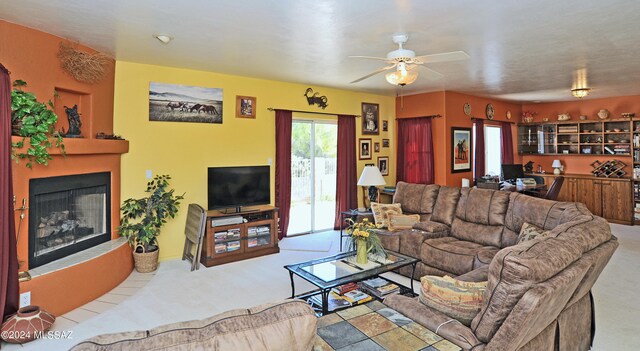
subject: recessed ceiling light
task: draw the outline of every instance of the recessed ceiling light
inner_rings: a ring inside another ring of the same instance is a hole
[[[538,104],[542,102],[539,100],[535,100],[531,102],[534,102],[532,103]]]
[[[165,45],[167,44],[174,39],[173,38],[173,37],[163,34],[157,34],[153,36]]]

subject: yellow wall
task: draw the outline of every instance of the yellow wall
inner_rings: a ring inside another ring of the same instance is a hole
[[[177,218],[166,224],[159,238],[161,259],[180,258],[183,247],[186,204],[194,202],[207,207],[207,166],[266,165],[270,157],[275,167],[275,122],[274,112],[268,111],[266,107],[300,110],[322,111],[316,106],[309,106],[303,95],[308,85],[287,83],[200,71],[118,61],[116,67],[114,113],[114,132],[130,141],[130,151],[122,157],[122,199],[143,196],[146,185],[145,170],[152,170],[154,174],[170,174],[173,178],[172,185],[178,193],[186,192],[185,199]],[[148,116],[148,94],[150,82],[159,82],[217,88],[223,88],[223,124],[184,123],[174,122],[150,122]],[[322,112],[360,115],[361,102],[380,103],[380,119],[389,120],[389,131],[371,137],[373,142],[381,142],[383,137],[391,140],[391,148],[381,148],[381,153],[373,155],[373,161],[358,161],[358,177],[365,163],[376,162],[378,156],[390,156],[390,175],[386,177],[388,184],[395,185],[395,149],[395,97],[369,94],[312,86],[314,90],[328,97],[328,107]],[[257,115],[255,120],[235,118],[235,95],[257,96]],[[272,200],[274,195],[274,167],[272,167]],[[362,120],[357,119],[359,138]],[[304,117],[317,117],[313,115],[293,115]]]

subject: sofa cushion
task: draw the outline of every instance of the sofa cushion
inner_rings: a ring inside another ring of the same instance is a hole
[[[487,246],[472,242],[460,240],[452,237],[442,237],[440,238],[425,240],[422,244],[419,257],[424,263],[428,265],[456,275],[460,275],[468,272],[474,269],[474,263],[477,254],[482,251],[491,251],[494,255],[498,248]]]
[[[540,240],[531,240],[500,250],[491,262],[489,268],[488,283],[484,298],[484,305],[481,311],[471,324],[472,329],[481,341],[488,342],[492,337],[521,298],[533,285],[545,281],[558,273],[577,260],[583,254],[578,244],[570,242],[564,242],[554,237],[548,237]]]
[[[546,231],[534,225],[525,222],[522,227],[517,239],[516,243],[519,243],[535,239],[539,237],[541,238],[549,235],[551,231]]]
[[[72,348],[73,351],[98,350],[200,350],[311,350],[315,336],[317,319],[312,309],[302,300],[290,300],[279,303],[261,305],[253,308],[232,310],[206,319],[169,324],[146,331],[109,334],[94,337],[84,341]]]
[[[451,225],[454,217],[458,201],[460,197],[460,188],[441,186],[439,190],[431,218],[431,221],[442,223],[447,225]]]
[[[402,210],[401,205],[397,203],[391,204],[384,204],[373,202],[371,204],[371,208],[376,225],[382,228],[388,227],[389,223],[389,214],[402,214]]]
[[[482,296],[488,282],[472,282],[460,281],[448,276],[441,277],[435,276],[425,276],[421,278],[421,293],[419,297],[420,302],[453,318],[468,326],[480,310],[482,303]]]
[[[444,235],[448,235],[450,231],[450,226],[441,223],[430,221],[422,221],[413,225],[414,230],[415,229],[424,231],[430,233],[441,233]]]
[[[413,225],[420,221],[420,215],[417,214],[407,215],[389,214],[389,223],[388,228],[390,231],[394,231],[412,229]]]
[[[461,281],[474,282],[481,282],[485,281],[486,282],[488,278],[488,265],[487,265],[480,267],[462,275],[456,277],[454,278]]]
[[[396,188],[393,201],[402,204],[402,208],[404,212],[415,213],[423,215],[432,213],[438,194],[440,186],[433,184],[428,185],[422,184],[415,184],[403,182],[398,182]]]
[[[509,198],[509,193],[485,189],[481,189],[463,188],[456,209],[455,217],[452,224],[451,231],[451,235],[459,239],[497,247],[501,247],[503,228],[504,230],[504,219],[507,211]]]
[[[571,208],[576,209],[575,203],[560,202],[533,197],[518,193],[511,193],[505,223],[506,227],[515,233],[519,233],[523,224],[526,222],[532,224],[545,230],[549,230],[554,228],[563,222],[567,220],[563,215],[564,210]]]

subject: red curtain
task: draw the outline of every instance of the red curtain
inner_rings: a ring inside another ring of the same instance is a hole
[[[356,137],[356,129],[355,116],[343,115],[338,116],[337,156],[336,205],[334,225],[334,229],[339,230],[341,218],[340,213],[357,207],[357,180]]]
[[[502,142],[501,144],[502,164],[514,164],[513,142],[512,135],[511,123],[505,122],[501,122],[501,138]]]
[[[484,120],[480,119],[475,119],[475,147],[474,162],[475,178],[479,178],[485,175],[485,145],[484,124]]]
[[[275,110],[276,126],[276,155],[275,186],[275,206],[279,208],[279,231],[278,235],[279,239],[284,238],[287,234],[290,216],[291,188],[291,148],[292,126],[292,112],[287,110]]]
[[[430,117],[420,117],[418,118],[398,119],[397,176],[397,180],[413,183],[433,184],[434,180],[434,160],[432,134],[432,123]]]
[[[0,225],[1,229],[0,236],[0,311],[2,311],[2,322],[7,317],[17,311],[19,298],[18,269],[18,263],[16,249],[16,238],[13,205],[12,172],[11,147],[11,84],[8,70],[0,63],[0,133],[2,141],[0,147]]]

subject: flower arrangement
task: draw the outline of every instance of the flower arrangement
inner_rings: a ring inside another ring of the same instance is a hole
[[[534,117],[538,114],[537,112],[529,111],[523,111],[522,114],[522,118],[523,122],[528,123],[534,122],[533,121]]]
[[[357,262],[363,264],[367,263],[369,253],[379,256],[387,256],[386,252],[383,247],[380,239],[374,231],[380,227],[370,221],[366,217],[360,222],[354,221],[352,218],[347,220],[349,226],[346,233],[350,235],[347,247],[349,251],[356,250],[357,254],[356,258]]]

